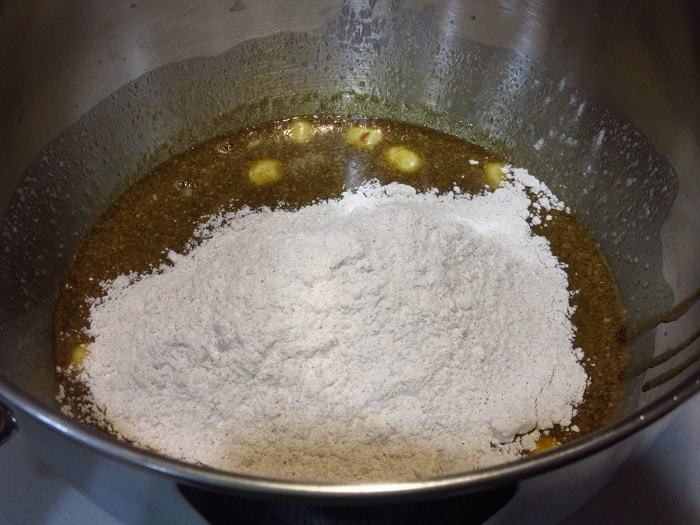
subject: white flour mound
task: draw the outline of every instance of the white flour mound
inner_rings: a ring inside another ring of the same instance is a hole
[[[514,459],[533,446],[541,431],[557,424],[570,425],[587,383],[579,349],[574,349],[567,276],[544,237],[533,235],[529,223],[538,210],[563,207],[545,186],[522,170],[515,170],[499,190],[477,196],[417,192],[406,185],[369,183],[338,198],[291,211],[249,210],[212,218],[198,233],[204,240],[185,255],[170,253],[172,264],[147,275],[128,275],[104,284],[105,297],[91,301],[89,336],[93,337],[81,377],[90,389],[95,415],[103,412],[117,435],[175,458],[238,472],[286,478],[342,481],[407,479],[478,468]],[[537,194],[534,208],[527,191]]]

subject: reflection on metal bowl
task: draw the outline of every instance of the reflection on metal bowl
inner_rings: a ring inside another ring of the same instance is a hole
[[[700,312],[694,293],[700,285],[699,245],[700,147],[700,55],[695,29],[700,22],[698,8],[690,1],[662,7],[643,2],[595,2],[591,3],[402,1],[274,2],[244,2],[91,5],[26,3],[2,5],[0,22],[3,116],[0,127],[2,223],[0,333],[0,400],[13,413],[21,433],[43,459],[79,489],[128,522],[139,514],[156,523],[164,508],[181,507],[183,523],[199,509],[212,521],[245,515],[338,521],[417,521],[448,509],[463,521],[481,521],[494,512],[517,512],[531,498],[557,498],[563,513],[579,504],[655,429],[649,425],[700,389],[697,334]],[[66,268],[81,238],[112,197],[141,171],[203,139],[233,128],[303,114],[361,114],[419,123],[482,143],[535,172],[580,216],[607,256],[622,291],[634,340],[628,398],[616,423],[554,451],[490,469],[425,480],[367,485],[308,483],[253,478],[186,465],[126,445],[82,427],[57,410],[51,348],[52,309]]]

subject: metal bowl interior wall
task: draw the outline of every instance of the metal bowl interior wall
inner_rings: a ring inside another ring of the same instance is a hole
[[[580,459],[639,430],[700,388],[697,340],[692,335],[700,324],[700,308],[692,299],[676,319],[655,330],[654,320],[700,288],[700,218],[698,213],[700,149],[700,58],[695,30],[700,20],[693,1],[658,8],[643,2],[592,2],[583,9],[574,3],[528,2],[425,2],[417,1],[271,2],[212,2],[193,8],[185,3],[78,6],[71,2],[32,6],[15,4],[5,7],[0,23],[1,64],[7,72],[0,85],[4,109],[0,130],[3,158],[0,198],[4,213],[1,244],[0,367],[4,396],[29,421],[25,427],[51,426],[53,439],[67,439],[142,471],[181,479],[198,486],[306,494],[305,487],[247,480],[231,474],[212,473],[134,451],[82,428],[58,412],[51,348],[53,306],[67,265],[82,237],[111,199],[159,160],[216,134],[274,119],[307,114],[367,114],[418,123],[470,139],[497,150],[543,179],[585,222],[607,256],[620,285],[635,338],[628,396],[618,424],[521,466],[424,483],[424,487],[365,488],[367,492],[464,492],[506,484]],[[325,492],[356,495],[358,487],[335,488]]]

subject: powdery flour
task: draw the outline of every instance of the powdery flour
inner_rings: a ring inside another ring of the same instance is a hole
[[[553,207],[562,206],[542,184],[522,170],[513,170],[499,190],[477,196],[417,192],[407,185],[369,183],[339,199],[320,202],[295,211],[245,210],[213,218],[198,231],[201,242],[184,255],[170,252],[171,263],[148,275],[128,275],[104,284],[105,296],[91,303],[89,336],[93,337],[81,376],[91,391],[96,415],[104,413],[117,435],[182,460],[255,475],[318,480],[388,480],[420,477],[477,468],[517,458],[522,451],[532,448],[541,431],[555,424],[569,425],[588,381],[574,347],[566,273],[553,255],[545,238],[533,235],[529,223]],[[527,191],[537,194],[534,207]]]

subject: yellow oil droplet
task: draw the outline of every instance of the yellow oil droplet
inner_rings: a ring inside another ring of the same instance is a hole
[[[255,162],[251,165],[248,171],[248,178],[250,182],[258,186],[261,186],[273,183],[280,179],[282,176],[282,166],[281,162],[275,159],[264,159]]]
[[[352,146],[362,149],[370,149],[380,143],[383,137],[383,133],[379,128],[362,125],[353,125],[345,130],[344,135],[345,141]]]
[[[539,454],[553,449],[559,446],[561,444],[552,436],[543,435],[539,437],[536,443],[536,448],[530,453],[535,454]]]
[[[70,358],[72,363],[75,368],[81,368],[86,355],[87,355],[88,350],[87,346],[83,345],[76,345],[72,350]]]
[[[497,189],[500,185],[506,178],[506,174],[504,173],[503,169],[505,165],[502,163],[496,163],[492,162],[485,165],[484,170],[485,177],[488,183],[493,189]]]
[[[415,151],[403,146],[391,146],[385,150],[384,157],[388,164],[398,171],[406,173],[414,172],[420,168],[422,164],[422,159]]]
[[[314,132],[314,127],[312,123],[306,120],[293,120],[290,124],[286,132],[286,134],[292,141],[300,144],[307,143],[313,138]]]

